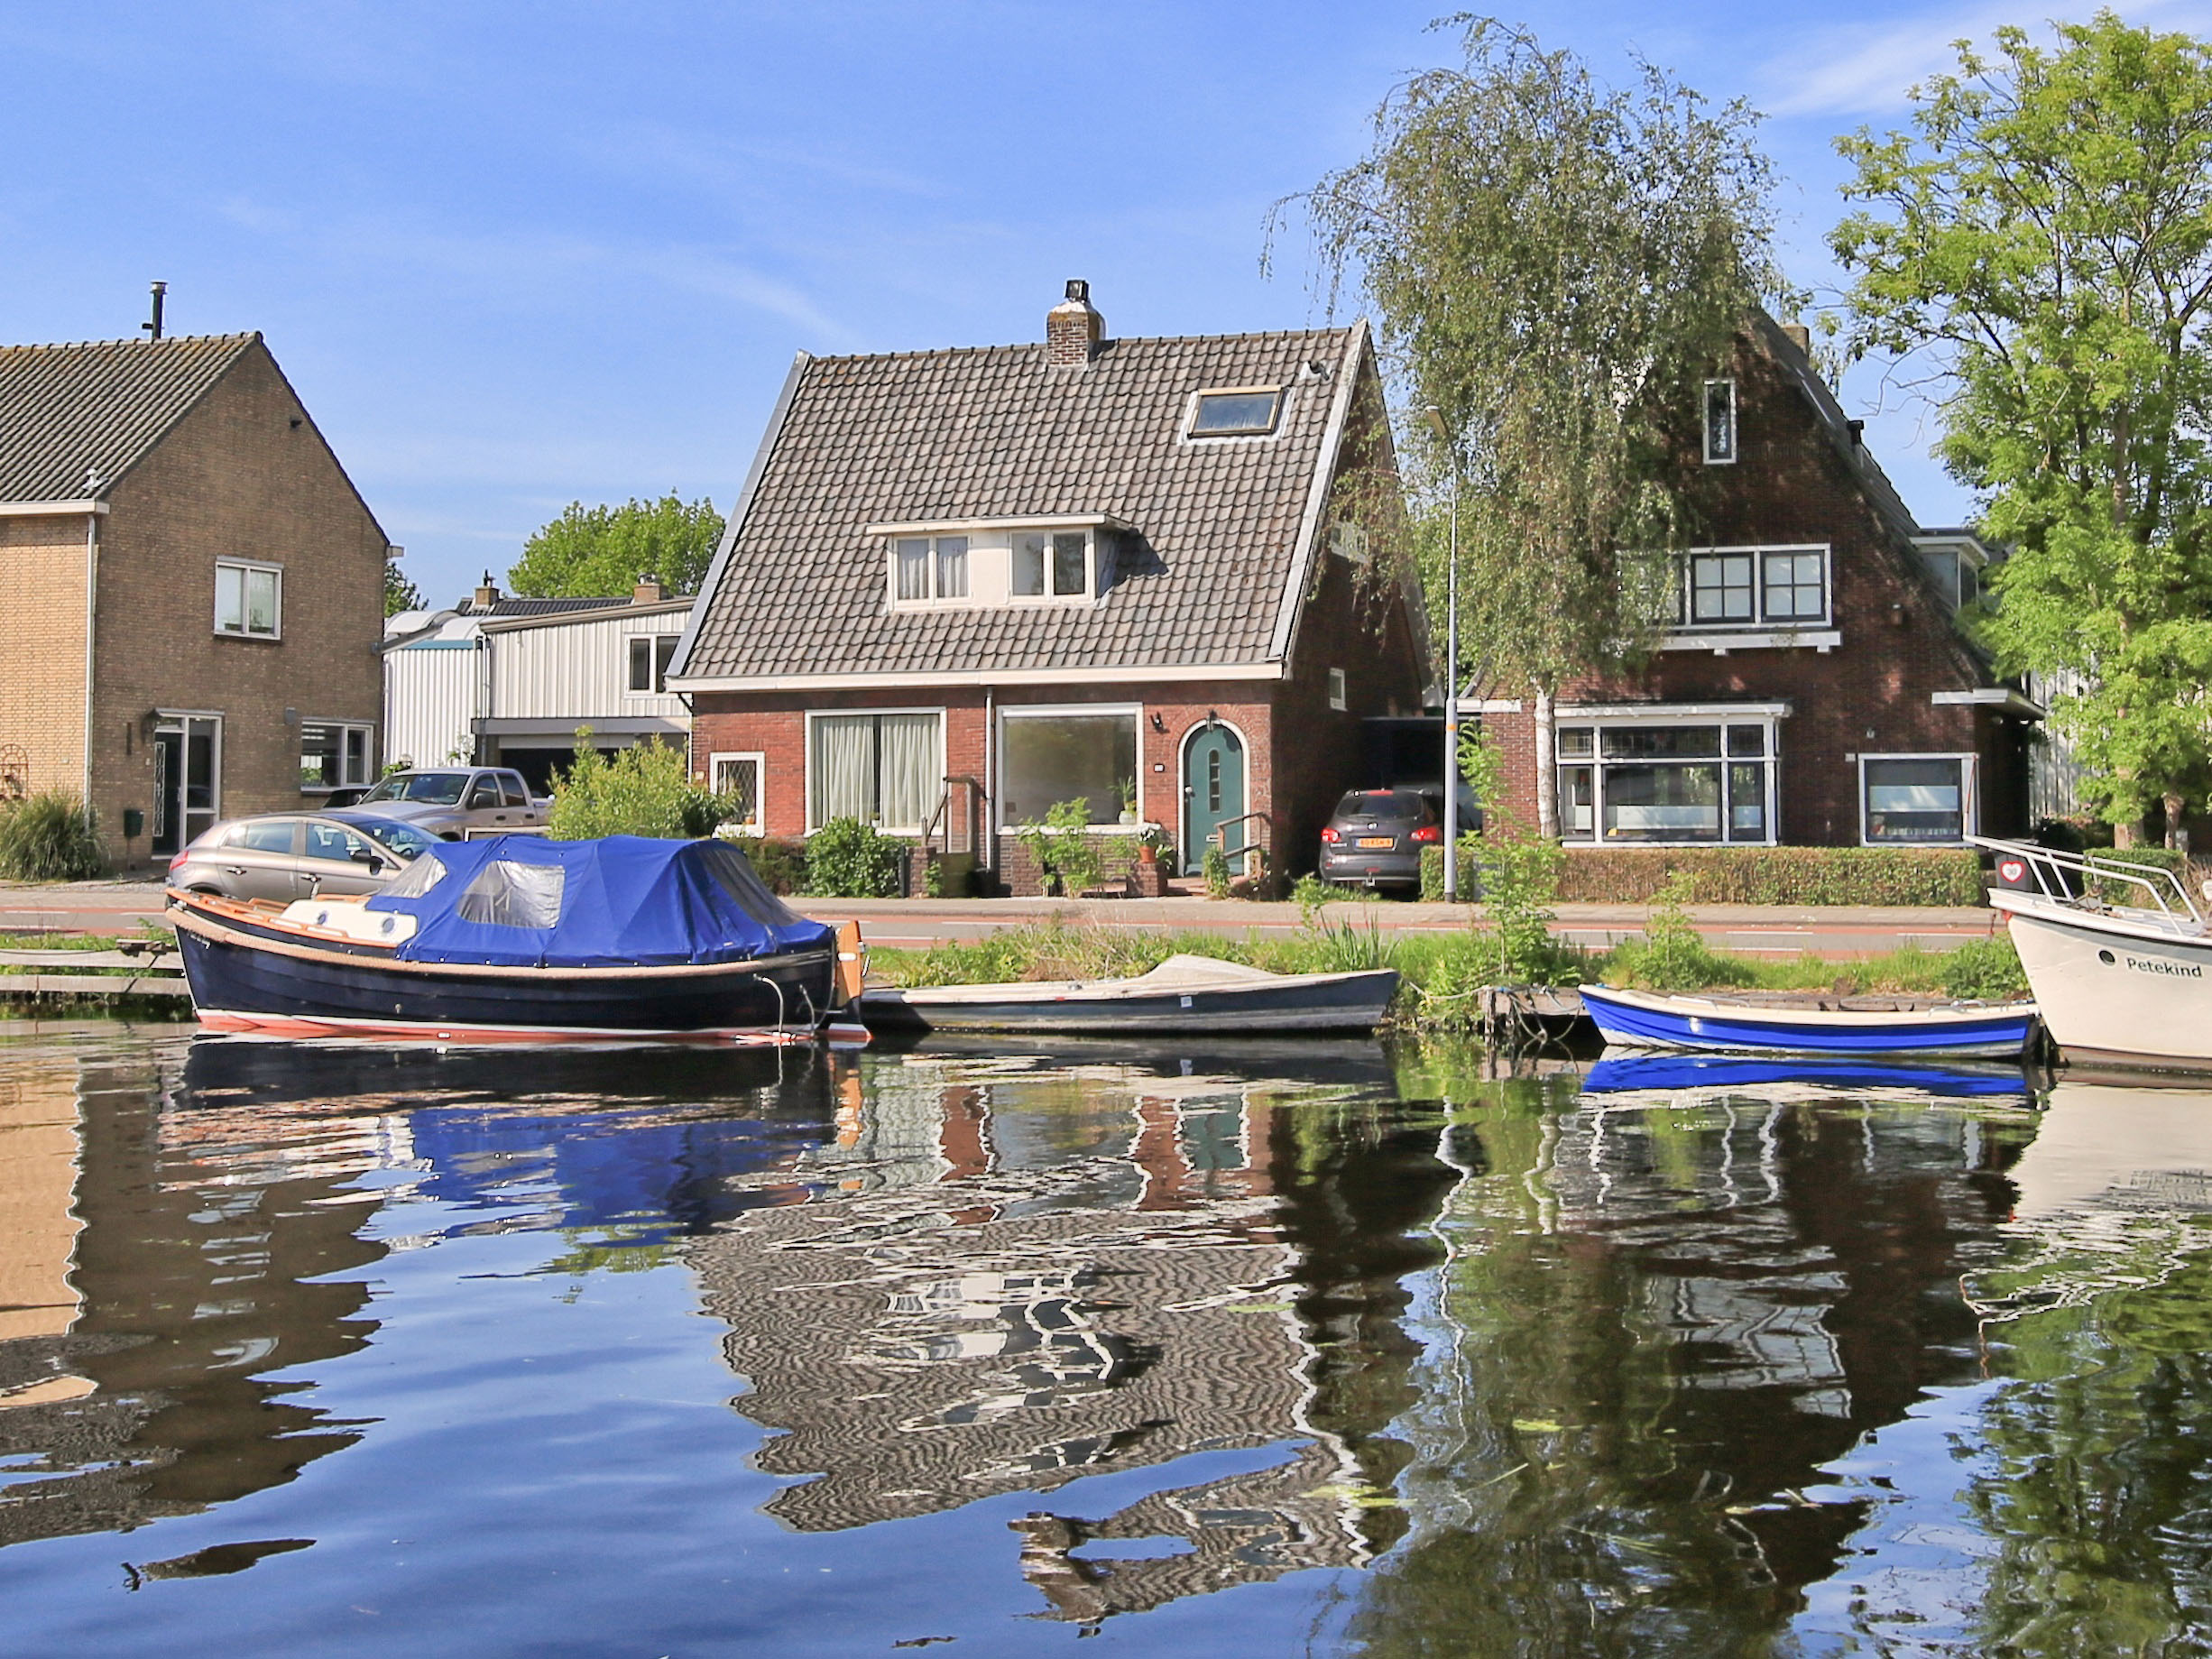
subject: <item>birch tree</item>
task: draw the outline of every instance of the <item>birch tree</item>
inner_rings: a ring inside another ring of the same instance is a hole
[[[1938,452],[1953,475],[1977,493],[1985,533],[2013,549],[1990,583],[1996,601],[1980,627],[2003,671],[2072,670],[2088,677],[2088,690],[2056,700],[2052,713],[2091,777],[2092,804],[2127,837],[2152,808],[2161,805],[2171,837],[2188,806],[2203,806],[2212,755],[2205,689],[2212,669],[2212,54],[2202,41],[2126,26],[2107,11],[2088,23],[2059,25],[2048,49],[2014,27],[1997,31],[1990,56],[1959,43],[1958,70],[1914,88],[1911,132],[1846,137],[1838,147],[1856,170],[1844,195],[1863,205],[1831,233],[1831,246],[1854,276],[1844,318],[1846,350],[1927,364],[1946,421]]]
[[[1544,51],[1532,33],[1487,19],[1461,17],[1462,62],[1416,75],[1393,89],[1376,112],[1369,153],[1285,204],[1309,217],[1331,306],[1352,288],[1367,300],[1406,412],[1437,409],[1447,437],[1440,443],[1418,419],[1402,421],[1408,450],[1427,455],[1431,533],[1415,538],[1441,641],[1444,536],[1433,532],[1456,471],[1460,482],[1461,631],[1470,656],[1501,683],[1534,690],[1544,712],[1562,683],[1639,661],[1659,623],[1668,552],[1690,545],[1699,530],[1696,389],[1726,356],[1751,307],[1783,287],[1771,256],[1770,166],[1752,142],[1758,116],[1741,102],[1717,107],[1663,71],[1646,65],[1636,92],[1608,88],[1570,51]],[[1555,779],[1539,766],[1539,829],[1556,834]]]

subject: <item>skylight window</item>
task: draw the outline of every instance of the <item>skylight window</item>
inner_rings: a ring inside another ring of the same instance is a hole
[[[1192,438],[1205,438],[1269,435],[1275,430],[1282,406],[1282,390],[1279,386],[1203,392],[1198,394],[1190,429]]]

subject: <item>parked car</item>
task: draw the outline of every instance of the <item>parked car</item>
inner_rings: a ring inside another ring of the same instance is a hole
[[[1319,875],[1324,880],[1341,885],[1419,889],[1422,849],[1443,844],[1441,784],[1349,792],[1340,800],[1321,836]],[[1462,790],[1460,801],[1462,834],[1472,833],[1479,822],[1470,791]]]
[[[448,842],[465,839],[470,834],[542,828],[548,820],[551,801],[532,797],[521,773],[508,769],[443,768],[395,772],[382,779],[363,797],[358,807],[410,823]]]
[[[438,844],[438,839],[416,825],[354,807],[333,813],[265,815],[217,823],[171,860],[168,878],[170,887],[244,899],[262,899],[286,902],[307,898],[367,894],[379,890],[423,852]]]

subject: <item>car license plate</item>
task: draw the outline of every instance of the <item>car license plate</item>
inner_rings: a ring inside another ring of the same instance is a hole
[[[1396,838],[1389,836],[1369,836],[1359,838],[1356,843],[1359,849],[1389,849],[1395,846]]]

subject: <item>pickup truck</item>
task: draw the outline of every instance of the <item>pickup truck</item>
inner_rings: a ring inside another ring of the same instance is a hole
[[[359,809],[403,821],[445,840],[458,841],[470,835],[542,829],[548,817],[550,800],[532,797],[519,771],[487,768],[441,768],[395,772],[380,780],[358,803]]]

